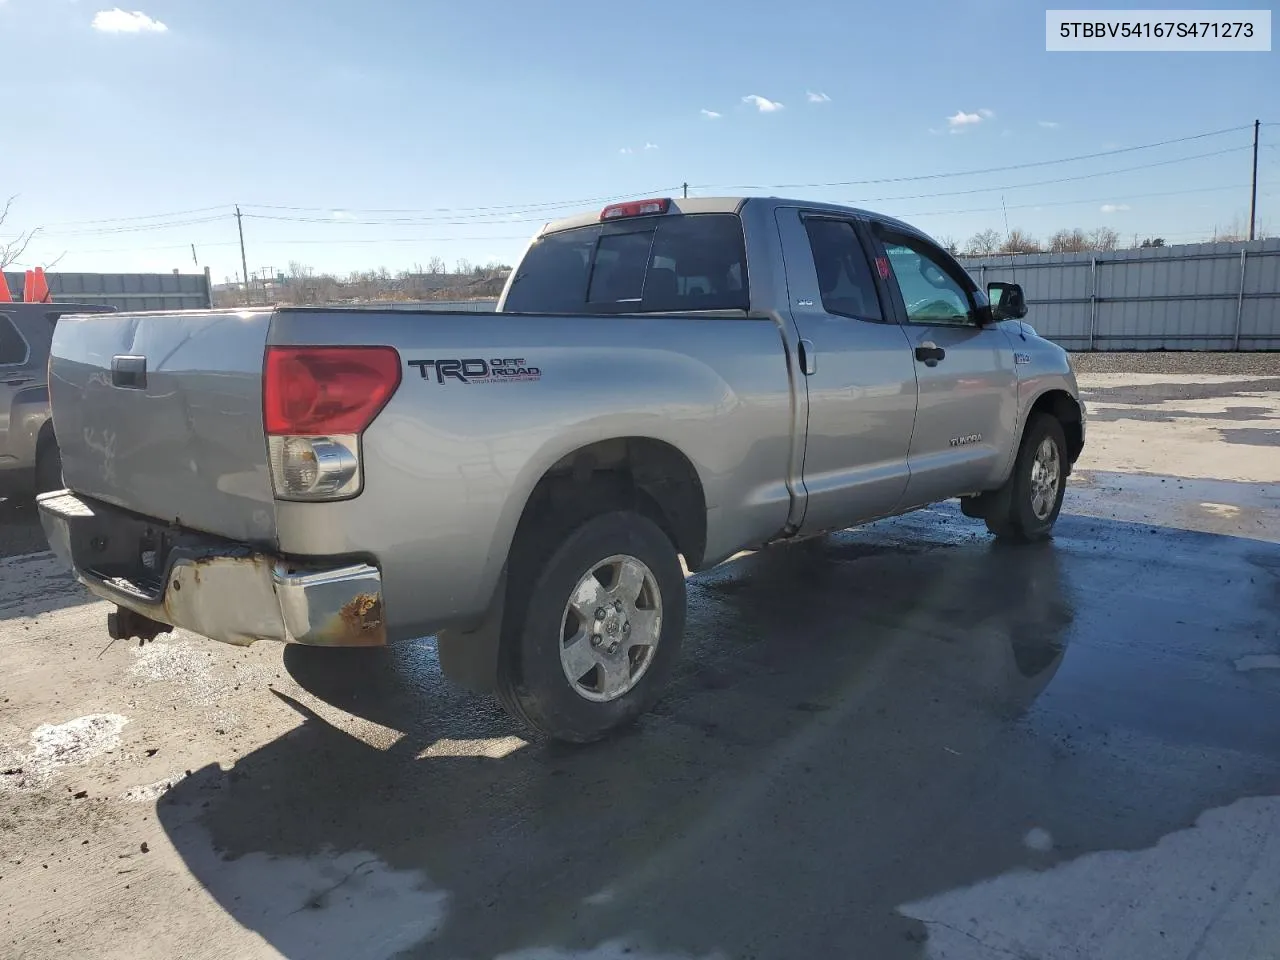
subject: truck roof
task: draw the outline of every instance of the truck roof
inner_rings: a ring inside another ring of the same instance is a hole
[[[781,207],[798,207],[809,210],[842,214],[854,214],[861,217],[873,218],[914,234],[921,234],[919,229],[894,218],[868,210],[837,204],[775,197],[749,196],[725,196],[721,197],[671,198],[668,213],[696,214],[701,213],[738,213],[745,204],[766,205],[771,209]],[[539,235],[600,223],[600,210],[578,214],[549,222],[539,231]]]

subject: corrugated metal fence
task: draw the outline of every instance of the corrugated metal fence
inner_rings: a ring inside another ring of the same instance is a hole
[[[54,302],[76,302],[109,305],[123,311],[201,309],[212,306],[210,277],[207,271],[199,274],[169,274],[163,273],[141,274],[50,273],[45,276]],[[24,273],[7,272],[6,276],[11,293],[16,297],[20,296],[24,285]]]
[[[1092,253],[1012,255],[960,259],[980,287],[995,279],[1021,283],[1030,307],[1027,319],[1039,333],[1073,350],[1280,350],[1280,238],[1238,243],[1213,243]]]

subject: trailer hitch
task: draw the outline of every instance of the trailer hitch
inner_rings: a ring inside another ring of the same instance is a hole
[[[107,613],[107,631],[112,640],[124,640],[137,638],[144,642],[150,640],[161,634],[171,632],[174,628],[169,624],[154,620],[129,609],[118,606],[115,611]]]

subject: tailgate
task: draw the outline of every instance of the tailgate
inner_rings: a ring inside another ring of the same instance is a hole
[[[154,518],[240,541],[268,544],[275,540],[275,519],[262,410],[263,361],[271,312],[184,312],[61,317],[54,334],[50,364],[50,399],[66,484],[71,490]]]

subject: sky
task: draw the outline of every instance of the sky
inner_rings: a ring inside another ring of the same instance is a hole
[[[930,0],[869,4],[835,0],[646,0],[642,3],[504,0],[129,0],[121,10],[108,0],[0,0],[5,125],[0,131],[0,198],[17,195],[0,243],[21,229],[42,228],[19,265],[53,264],[63,271],[211,270],[216,281],[239,277],[240,253],[234,205],[240,204],[249,269],[284,271],[292,260],[320,271],[409,270],[432,259],[513,262],[542,222],[617,198],[690,195],[764,194],[853,203],[896,216],[959,244],[980,229],[1021,229],[1042,238],[1060,228],[1109,226],[1122,234],[1189,242],[1247,222],[1253,120],[1263,120],[1259,166],[1259,225],[1280,234],[1280,53],[1046,53],[1044,6],[1022,0]],[[1045,162],[1109,151],[1126,151],[1062,164]],[[1266,8],[1266,3],[1237,2],[1199,7]],[[967,171],[1041,163],[977,176]]]

